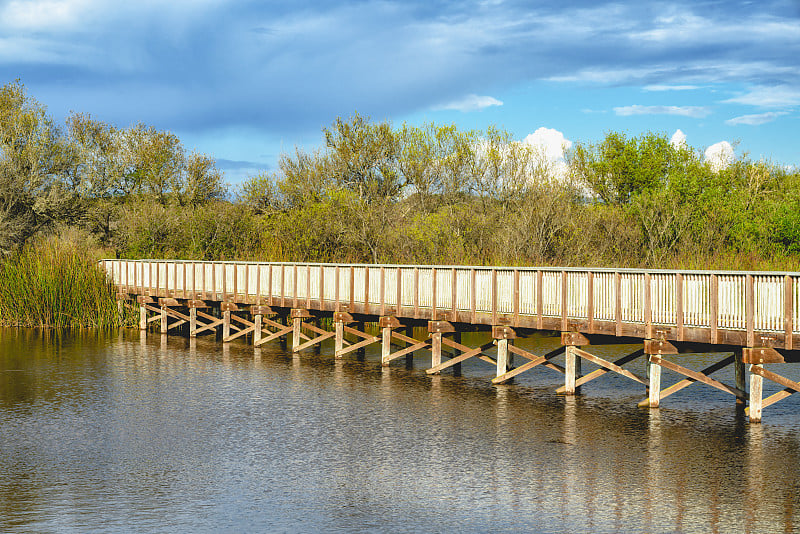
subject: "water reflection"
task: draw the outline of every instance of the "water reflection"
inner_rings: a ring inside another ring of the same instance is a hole
[[[430,355],[419,355],[414,368],[380,366],[378,351],[368,351],[362,363],[356,357],[334,360],[329,346],[299,354],[283,352],[277,342],[256,350],[241,341],[222,345],[212,335],[193,339],[128,332],[100,335],[54,336],[50,333],[10,330],[0,336],[0,531],[128,531],[131,525],[146,531],[202,530],[557,531],[617,532],[621,531],[790,532],[799,528],[797,513],[800,453],[796,415],[765,417],[764,425],[749,425],[727,395],[702,405],[702,388],[657,410],[637,410],[641,387],[609,376],[587,385],[582,396],[564,397],[552,393],[561,378],[548,370],[522,377],[514,385],[490,386],[494,370],[481,361],[465,361],[461,377],[424,375]],[[464,335],[465,344],[477,346],[482,340]]]

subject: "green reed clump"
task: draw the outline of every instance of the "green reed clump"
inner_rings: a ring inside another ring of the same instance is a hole
[[[74,243],[50,239],[35,242],[25,246],[20,252],[0,260],[0,325],[31,327],[77,328],[88,327],[108,328],[130,323],[130,312],[125,308],[120,315],[115,296],[115,288],[98,266],[93,254],[86,248]]]

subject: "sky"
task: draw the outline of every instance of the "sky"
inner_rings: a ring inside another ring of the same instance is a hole
[[[0,0],[0,85],[20,78],[30,95],[44,105],[55,119],[62,120],[75,110],[122,127],[140,122],[177,133],[188,149],[212,155],[233,184],[259,172],[275,170],[280,153],[300,148],[311,151],[323,144],[321,129],[355,112],[395,124],[454,123],[465,129],[499,126],[521,140],[542,144],[556,158],[574,142],[599,142],[608,131],[661,133],[710,154],[730,152],[783,165],[800,166],[800,0],[611,2],[600,0],[521,1],[487,0],[280,1],[262,0],[139,0],[132,2],[89,0]]]

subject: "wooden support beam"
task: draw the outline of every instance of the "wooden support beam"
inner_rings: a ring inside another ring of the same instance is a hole
[[[147,316],[147,311],[145,305],[139,305],[139,329],[143,331],[147,329],[147,323],[148,325]]]
[[[335,336],[336,332],[335,331],[329,332],[326,331],[325,333],[318,336],[293,348],[293,352],[298,352],[319,344],[320,343]]]
[[[660,400],[661,400],[688,386],[697,382],[694,378],[686,378],[661,391],[659,395]],[[734,356],[730,356],[703,369],[699,372],[704,375],[709,375],[729,365],[734,362]],[[638,407],[650,407],[650,402],[648,397],[642,401],[638,403]]]
[[[575,384],[577,388],[583,385],[612,371],[604,367],[601,367],[584,376],[577,378]],[[642,356],[644,353],[644,349],[640,349],[635,351],[612,362],[615,366],[621,366]],[[563,386],[556,390],[558,394],[564,394],[564,388]]]
[[[381,364],[385,366],[389,365],[389,358],[391,354],[391,350],[392,328],[387,326],[381,328],[382,334],[381,357]]]
[[[336,352],[336,357],[341,357],[349,353],[354,351],[365,347],[376,342],[381,341],[381,337],[372,336],[358,332],[362,337],[367,336],[362,341],[351,345]],[[349,330],[346,326],[344,330]]]
[[[497,357],[496,376],[500,376],[504,375],[513,369],[513,354],[509,350],[509,344],[513,345],[513,339],[496,339],[497,351]]]
[[[763,395],[762,391],[763,385],[763,375],[758,373],[758,369],[764,367],[760,364],[752,364],[750,367],[750,383],[749,406],[747,409],[750,423],[761,423],[763,405],[762,407]]]
[[[261,340],[262,336],[263,327],[262,320],[262,314],[255,314],[253,318],[253,324],[254,328],[253,333],[253,340],[254,346],[257,346],[257,343]],[[260,276],[260,269],[259,274]]]
[[[344,347],[344,323],[340,320],[334,321],[335,335],[335,358],[338,359],[342,357],[341,353]],[[338,281],[337,283],[337,289],[338,287]]]
[[[444,362],[440,362],[429,369],[425,370],[427,374],[436,374],[445,369],[472,357],[476,357],[482,352],[491,348],[494,346],[494,342],[489,342],[479,347],[468,350],[459,355]],[[432,337],[437,335],[435,332]]]
[[[222,320],[223,330],[222,334],[223,338],[223,342],[230,337],[231,333],[231,310],[226,310],[222,312],[223,316]]]
[[[465,352],[472,350],[472,348],[464,345],[454,340],[447,338],[442,338],[442,344],[459,350]],[[496,360],[487,354],[486,353],[482,353],[477,355],[478,358],[489,363],[493,365],[497,364]],[[493,342],[491,346],[494,346]]]
[[[560,347],[542,356],[538,356],[519,348],[514,345],[509,345],[509,351],[526,358],[530,361],[522,365],[492,379],[492,384],[497,384],[502,383],[528,370],[540,365],[559,371],[563,374],[566,370],[561,366],[548,361],[552,358],[559,355],[564,352],[564,347]]]
[[[573,348],[576,355],[593,363],[635,381],[647,386],[648,385],[648,381],[612,362],[606,360],[576,347]]]
[[[190,338],[196,337],[195,331],[197,328],[197,309],[193,307],[189,309],[189,318],[190,316],[189,325],[189,334]]]
[[[656,363],[651,361],[649,364],[649,388],[648,392],[649,408],[658,408],[660,403],[661,379],[661,366]]]
[[[431,343],[431,368],[425,371],[429,374],[433,372],[439,372],[430,370],[435,369],[441,364],[442,350],[442,333],[434,331],[430,333]]]
[[[576,368],[579,360],[575,351],[576,347],[571,345],[567,345],[565,351],[565,383],[563,389],[565,395],[575,395],[576,391],[576,375],[580,373]]]
[[[232,341],[242,336],[255,331],[255,326],[251,326],[237,332],[237,333],[230,335],[222,340],[226,343]]]
[[[672,371],[688,377],[694,380],[716,388],[720,390],[738,397],[743,398],[747,398],[747,393],[737,388],[729,386],[723,383],[711,378],[703,373],[691,370],[655,355],[651,355],[650,361],[659,365]],[[661,398],[665,397],[662,392]],[[731,362],[733,357],[731,355]]]
[[[418,341],[414,340],[414,343],[396,352],[389,355],[386,359],[387,362],[401,357],[409,355],[418,350],[429,349],[431,348],[431,343],[427,340],[422,341]],[[394,331],[393,334],[397,334]]]
[[[268,342],[279,338],[289,334],[293,331],[293,325],[285,326],[281,325],[282,328],[261,339],[257,342],[254,342],[254,346],[260,346]]]

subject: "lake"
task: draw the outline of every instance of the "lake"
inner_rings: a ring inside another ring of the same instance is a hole
[[[636,403],[644,397],[644,386],[611,374],[586,385],[576,398],[554,394],[564,377],[546,368],[523,373],[510,385],[491,386],[494,367],[475,359],[464,363],[461,376],[424,374],[431,357],[421,352],[410,366],[400,361],[382,369],[377,344],[361,358],[333,359],[333,345],[294,356],[277,342],[256,351],[244,342],[218,343],[213,337],[187,338],[137,332],[58,334],[34,330],[0,329],[0,532],[337,532],[792,532],[800,529],[800,399],[790,398],[764,410],[764,424],[751,426],[730,395],[696,384],[664,400],[658,410],[637,409]],[[551,337],[525,340],[529,348],[542,350],[556,343]],[[699,355],[680,361],[696,370],[712,360]],[[484,339],[464,334],[464,343],[475,346]],[[664,371],[664,388],[678,379]],[[624,351],[623,347],[605,347],[606,355]],[[721,380],[732,383],[732,373],[720,372]],[[781,372],[795,379],[793,367]]]

